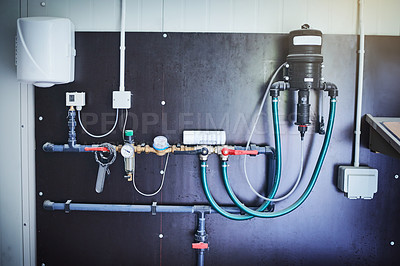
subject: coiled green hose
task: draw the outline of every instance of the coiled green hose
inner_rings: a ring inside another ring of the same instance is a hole
[[[330,108],[329,117],[326,134],[325,136],[323,145],[312,176],[310,181],[306,189],[299,199],[294,203],[288,207],[282,210],[274,212],[259,212],[251,209],[247,207],[241,203],[234,193],[229,183],[227,173],[227,162],[225,161],[221,162],[224,183],[228,193],[230,197],[237,207],[248,214],[258,217],[265,218],[272,218],[281,216],[289,213],[294,210],[298,207],[304,202],[311,192],[317,180],[319,174],[321,170],[322,166],[329,144],[331,137],[334,121],[336,106],[336,99],[333,97],[330,102]],[[277,122],[274,118],[274,124]]]
[[[272,105],[273,113],[273,119],[275,142],[275,146],[276,166],[274,182],[273,188],[267,198],[273,198],[278,190],[280,180],[281,172],[281,146],[280,133],[278,111],[278,98],[274,96]],[[208,200],[213,208],[219,213],[225,217],[234,220],[245,220],[253,218],[256,215],[242,215],[232,214],[226,211],[220,207],[214,199],[210,192],[207,181],[206,173],[207,161],[201,161],[201,178],[204,192]],[[266,201],[254,212],[258,213],[262,213],[267,208],[271,201]],[[223,174],[225,168],[225,174],[226,176],[226,162],[225,163],[225,167],[223,167]]]

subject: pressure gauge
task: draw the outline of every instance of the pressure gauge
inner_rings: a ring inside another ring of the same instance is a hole
[[[121,151],[121,155],[125,158],[130,158],[134,156],[134,148],[133,146],[129,144],[126,144],[122,146]]]

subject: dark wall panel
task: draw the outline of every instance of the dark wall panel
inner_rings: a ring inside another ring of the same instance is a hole
[[[76,82],[47,89],[36,89],[36,117],[44,117],[36,122],[36,146],[38,251],[38,264],[57,265],[195,265],[196,254],[191,248],[197,218],[191,214],[149,214],[61,212],[43,211],[42,204],[46,198],[60,203],[70,199],[74,202],[131,204],[149,204],[155,200],[160,204],[207,204],[200,182],[198,157],[192,156],[170,156],[164,189],[157,195],[148,199],[140,196],[124,178],[123,161],[121,155],[110,168],[111,174],[106,180],[104,192],[98,195],[94,189],[98,166],[92,154],[44,153],[40,147],[48,141],[58,144],[66,143],[68,136],[65,101],[65,91],[86,91],[86,103],[82,113],[89,130],[96,133],[104,132],[112,126],[116,112],[111,108],[112,91],[119,88],[119,33],[76,33]],[[348,200],[336,187],[337,166],[350,164],[352,158],[353,120],[355,97],[357,50],[357,36],[325,35],[323,48],[325,80],[335,82],[340,89],[335,125],[331,143],[319,180],[307,201],[291,214],[275,219],[255,219],[243,222],[230,221],[216,214],[206,216],[210,250],[206,252],[206,265],[322,264],[327,265],[374,265],[398,261],[400,257],[399,205],[400,193],[394,174],[399,172],[398,160],[363,149],[361,162],[379,169],[379,191],[373,200]],[[224,129],[229,144],[245,144],[265,88],[265,84],[276,67],[284,61],[287,53],[287,35],[275,34],[219,34],[171,33],[165,38],[159,33],[126,33],[126,89],[132,91],[133,99],[127,123],[127,129],[133,129],[137,143],[151,143],[156,135],[166,135],[171,143],[181,142],[183,129]],[[399,37],[367,37],[367,49],[364,107],[365,114],[398,116],[400,45]],[[299,168],[300,148],[299,134],[293,120],[295,97],[291,93],[283,92],[279,103],[284,167],[280,194],[284,193],[293,183]],[[136,162],[138,187],[147,192],[155,190],[159,185],[165,158],[152,155],[137,155]],[[299,191],[287,201],[276,204],[277,209],[284,208],[300,196],[312,173],[323,139],[311,129],[306,134],[306,162],[304,175]],[[233,188],[246,203],[255,204],[260,202],[251,192],[244,179],[242,158],[230,158],[229,175]],[[231,204],[223,186],[217,156],[210,156],[208,172],[210,187],[217,201],[223,204]],[[253,140],[257,144],[273,144],[270,100],[269,99]],[[248,159],[249,174],[256,188],[261,189],[265,184],[265,157]],[[78,143],[85,144],[108,142],[115,144],[122,142],[122,118],[116,131],[102,140],[90,138],[78,127],[77,132]],[[314,126],[317,113],[316,96],[313,92],[311,101]],[[328,113],[328,97],[325,95],[324,115]]]

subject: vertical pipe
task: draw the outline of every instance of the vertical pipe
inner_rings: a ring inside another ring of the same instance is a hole
[[[200,250],[198,251],[197,264],[199,266],[204,266],[204,250]]]
[[[204,212],[200,212],[197,214],[198,218],[198,227],[197,231],[195,235],[195,240],[201,242],[207,242],[208,238],[205,227],[205,214]],[[204,264],[204,249],[199,249],[198,252],[197,261],[197,265],[199,266],[203,266]]]
[[[364,53],[365,55],[364,44],[365,39],[363,18],[364,0],[359,0],[359,28],[360,32],[359,55],[359,59],[358,86],[357,93],[356,116],[355,134],[354,155],[354,166],[357,167],[359,166],[360,147],[361,123],[361,119],[363,87],[364,60]]]
[[[125,76],[125,26],[126,6],[126,0],[121,0],[121,20],[120,39],[120,86],[119,90],[124,92],[125,88],[124,82]]]

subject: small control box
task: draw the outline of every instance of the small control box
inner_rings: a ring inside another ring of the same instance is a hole
[[[67,92],[66,95],[66,106],[73,106],[77,107],[78,110],[81,110],[84,105],[85,107],[85,92]]]
[[[187,130],[183,131],[183,143],[186,145],[225,145],[226,141],[226,135],[225,131],[211,131],[191,130]]]
[[[338,174],[338,188],[346,194],[344,195],[350,199],[359,199],[357,198],[366,199],[372,199],[378,188],[378,170],[368,167],[341,166],[339,166]]]
[[[131,91],[113,91],[113,109],[130,109],[131,107]]]

